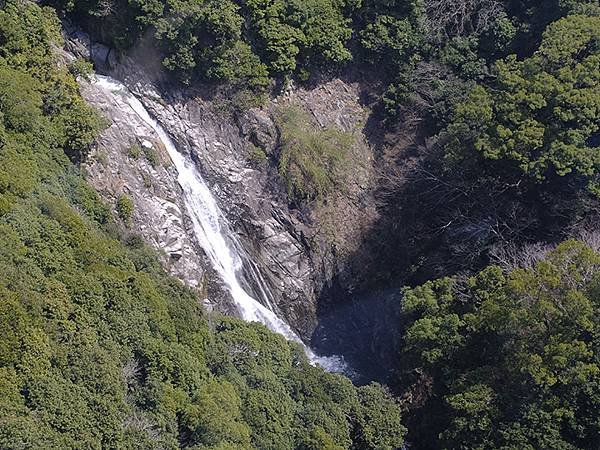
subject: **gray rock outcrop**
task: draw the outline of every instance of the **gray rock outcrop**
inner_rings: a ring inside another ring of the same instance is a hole
[[[69,51],[82,56],[96,58],[96,65],[127,85],[170,134],[180,150],[189,154],[208,183],[250,258],[272,289],[277,307],[288,322],[305,337],[310,337],[316,323],[316,296],[333,276],[347,270],[346,259],[360,247],[361,237],[378,216],[369,195],[374,177],[371,151],[361,132],[368,113],[359,103],[360,86],[335,79],[312,89],[291,88],[265,106],[235,116],[219,111],[215,102],[198,98],[187,92],[159,89],[164,78],[156,55],[149,55],[151,45],[146,41],[128,55],[121,55],[118,62],[110,50],[101,51],[83,35],[77,33],[69,42]],[[171,273],[193,286],[209,291],[211,278],[208,263],[190,231],[189,222],[176,180],[176,174],[152,130],[120,105],[112,102],[91,84],[82,82],[82,91],[85,98],[110,118],[112,124],[99,139],[95,155],[88,166],[89,180],[108,201],[114,204],[119,195],[128,195],[134,200],[135,210],[131,227],[162,252],[165,265]],[[345,191],[301,210],[291,209],[275,168],[252,162],[249,156],[250,143],[259,145],[269,154],[277,154],[278,133],[274,117],[278,106],[292,102],[309,111],[319,126],[333,125],[356,134],[356,145],[352,148],[353,172]]]

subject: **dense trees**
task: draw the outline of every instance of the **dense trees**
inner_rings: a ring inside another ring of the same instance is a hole
[[[229,0],[223,1],[89,0],[78,2],[67,0],[48,0],[52,5],[84,22],[102,38],[121,48],[130,46],[145,33],[150,33],[157,38],[165,53],[165,65],[187,81],[199,76],[206,76],[209,69],[220,64],[215,60],[235,48],[236,58],[250,61],[257,57],[272,76],[296,74],[303,78],[314,68],[327,69],[349,61],[354,57],[381,62],[392,80],[419,60],[437,61],[446,48],[470,46],[473,51],[489,62],[510,52],[527,53],[538,44],[543,31],[548,24],[568,14],[595,14],[598,10],[593,0],[549,1],[542,7],[534,1],[461,0],[457,2],[445,0],[405,1],[309,0]]]
[[[490,248],[515,240],[522,242],[548,241],[556,243],[568,237],[586,221],[596,222],[597,191],[598,124],[600,120],[598,105],[598,3],[585,1],[553,2],[463,2],[424,2],[448,11],[450,3],[463,7],[456,14],[465,15],[476,4],[494,9],[493,20],[484,27],[475,27],[477,16],[458,27],[443,28],[441,40],[431,30],[421,37],[419,44],[388,78],[389,87],[382,97],[387,149],[392,156],[381,164],[390,183],[382,188],[384,206],[380,209],[386,217],[378,233],[394,233],[381,244],[381,269],[411,283],[422,283],[425,279],[464,270],[478,270],[487,263]],[[433,26],[430,19],[410,23],[417,30]],[[377,233],[373,233],[374,246],[385,240]],[[406,13],[400,17],[409,22],[413,15]],[[380,60],[378,68],[393,58],[389,57]]]
[[[164,273],[155,255],[136,237],[121,237],[107,207],[86,183],[68,157],[82,159],[103,121],[81,101],[72,75],[54,59],[53,47],[60,44],[56,18],[51,11],[21,0],[7,0],[0,11],[0,417],[0,447],[4,449],[31,448],[193,448],[197,449],[290,448],[399,448],[404,433],[397,405],[380,385],[356,388],[342,376],[328,374],[309,363],[301,347],[259,325],[205,314],[195,293]],[[117,207],[123,221],[131,214],[131,200],[122,196]]]
[[[495,64],[494,73],[495,79],[490,87],[475,87],[466,100],[457,106],[453,122],[449,127],[450,142],[446,149],[453,154],[472,156],[479,151],[484,158],[499,160],[505,164],[513,162],[524,172],[542,180],[549,172],[563,176],[572,172],[591,177],[596,173],[600,162],[600,154],[591,139],[599,131],[600,99],[600,17],[570,16],[553,23],[545,32],[539,50],[530,58],[519,60],[513,55]]]
[[[352,57],[346,45],[351,36],[350,19],[345,13],[350,6],[345,0],[317,0],[305,1],[293,0],[159,1],[137,0],[128,2],[120,0],[98,0],[82,2],[54,1],[49,2],[79,19],[86,21],[105,38],[119,47],[129,46],[145,32],[152,32],[165,52],[164,65],[186,83],[199,77],[214,78],[236,83],[260,94],[266,87],[267,73],[277,76],[295,73],[305,76],[315,67],[346,62]]]
[[[402,343],[404,383],[410,380],[427,380],[431,387],[414,419],[415,439],[424,448],[583,448],[597,448],[600,443],[600,431],[596,418],[600,406],[598,328],[600,265],[600,255],[580,242],[569,241],[560,245],[544,259],[530,268],[516,268],[506,274],[498,267],[489,267],[473,277],[440,279],[406,291],[402,311],[407,324]]]
[[[599,448],[600,364],[598,335],[600,254],[580,242],[568,240],[535,264],[519,268],[483,267],[485,249],[494,242],[562,235],[561,223],[583,218],[591,197],[582,187],[598,194],[600,91],[600,11],[596,2],[581,0],[530,1],[460,0],[388,1],[362,0],[47,0],[117,48],[127,48],[148,33],[155,38],[163,54],[163,65],[185,84],[203,79],[223,82],[247,106],[263,100],[274,78],[307,80],[312,71],[340,68],[354,58],[388,87],[380,100],[390,130],[412,117],[430,146],[420,163],[411,201],[399,209],[427,234],[444,236],[468,255],[453,265],[472,274],[437,279],[404,291],[397,343],[399,366],[394,387],[404,400],[414,448],[543,449]],[[0,401],[0,448],[129,448],[394,449],[402,447],[405,430],[397,403],[377,384],[358,388],[309,364],[301,349],[258,325],[205,314],[194,293],[164,274],[152,252],[137,237],[121,237],[109,212],[72,163],[82,161],[105,122],[80,99],[73,74],[87,76],[90,66],[81,60],[62,68],[53,57],[60,40],[59,23],[52,10],[21,0],[0,1]],[[320,129],[299,109],[279,110],[277,167],[291,197],[303,202],[317,199],[337,189],[344,176],[352,136],[334,129]],[[425,266],[434,274],[441,263],[417,253],[404,272],[412,275]],[[441,239],[411,235],[402,246],[437,248]],[[124,195],[116,205],[121,220],[129,222],[134,206]],[[560,231],[540,232],[549,216]],[[155,164],[157,155],[144,155]]]

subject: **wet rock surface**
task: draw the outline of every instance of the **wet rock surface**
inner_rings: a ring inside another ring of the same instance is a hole
[[[139,119],[126,103],[115,102],[115,97],[107,95],[100,89],[89,83],[82,83],[82,93],[85,99],[99,109],[104,116],[110,118],[111,125],[102,134],[97,143],[97,147],[87,165],[88,179],[112,206],[120,195],[127,195],[132,199],[135,206],[131,223],[131,230],[140,233],[153,245],[163,253],[170,271],[191,286],[201,285],[205,270],[200,252],[188,235],[189,226],[177,181],[177,174],[169,164],[168,156],[163,153],[159,140],[152,129]],[[157,155],[155,159],[149,159],[145,153]]]

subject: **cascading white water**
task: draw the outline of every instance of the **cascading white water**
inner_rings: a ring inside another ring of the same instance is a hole
[[[148,112],[142,103],[121,83],[109,77],[96,75],[95,84],[105,90],[114,94],[122,95],[135,113],[155,131],[168,153],[178,173],[178,182],[182,189],[186,206],[192,220],[195,235],[216,270],[227,285],[243,319],[262,323],[272,330],[302,345],[311,361],[320,365],[330,372],[345,372],[345,364],[340,357],[318,357],[304,344],[291,327],[271,310],[252,297],[243,287],[238,275],[242,269],[243,259],[240,254],[241,246],[229,226],[204,180],[200,175],[193,161],[178,151],[171,138],[163,128]],[[258,271],[253,267],[250,272],[255,272],[256,282],[269,306],[272,296]]]

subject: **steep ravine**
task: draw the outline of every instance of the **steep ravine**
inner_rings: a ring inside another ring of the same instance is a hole
[[[254,264],[274,293],[275,306],[305,340],[309,339],[317,325],[317,296],[330,281],[345,270],[345,258],[358,248],[362,235],[376,218],[374,203],[369,198],[373,181],[372,154],[361,131],[369,112],[360,105],[360,86],[335,79],[324,83],[313,89],[291,89],[261,108],[235,115],[219,111],[216,104],[183,91],[165,88],[162,73],[150,48],[138,47],[126,55],[117,56],[101,45],[91,43],[86,34],[70,32],[67,48],[71,54],[94,59],[97,70],[124,82],[172,137],[180,151],[186,152],[195,162]],[[169,164],[169,158],[149,127],[108,98],[94,84],[81,80],[84,98],[110,118],[111,126],[103,133],[87,166],[89,180],[111,204],[121,195],[131,196],[135,207],[130,227],[132,232],[139,233],[164,253],[164,263],[170,272],[201,291],[209,304],[226,313],[232,313],[233,309],[221,282],[211,269],[202,250],[191,234],[191,222],[175,183],[176,171]],[[349,150],[357,163],[346,191],[309,208],[292,209],[275,169],[267,164],[258,165],[249,158],[249,143],[258,144],[271,154],[277,152],[278,139],[274,116],[279,105],[293,102],[310,112],[317,123],[322,126],[333,125],[357,135],[355,148]]]

